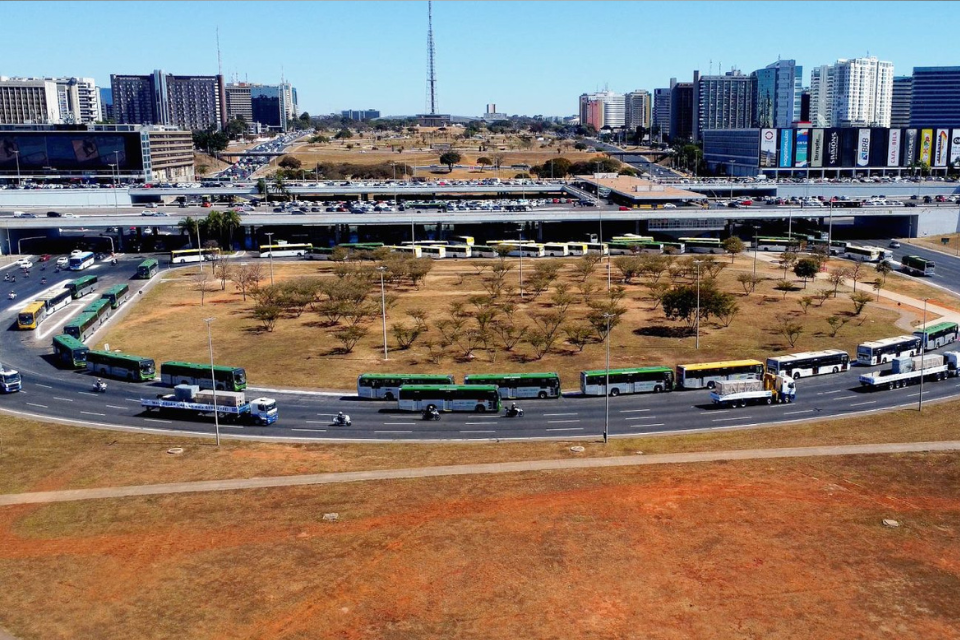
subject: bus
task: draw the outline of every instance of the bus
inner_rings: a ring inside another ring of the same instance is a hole
[[[809,376],[836,373],[849,370],[850,354],[841,350],[831,349],[821,351],[800,353],[767,358],[766,371],[776,376],[782,373],[796,379]]]
[[[554,243],[544,243],[544,252],[545,256],[556,257],[565,257],[570,255],[570,248],[567,243],[558,242]]]
[[[929,350],[936,349],[956,341],[958,334],[958,324],[953,322],[941,322],[916,331],[913,334],[922,340],[922,345],[924,350]]]
[[[588,247],[586,242],[568,242],[564,244],[566,244],[568,248],[569,255],[574,256],[582,256],[588,254]]]
[[[842,257],[856,261],[877,262],[881,259],[883,253],[881,249],[873,246],[861,246],[848,243],[843,252]]]
[[[611,241],[608,245],[609,255],[634,255],[644,253],[660,254],[664,252],[664,243],[651,240],[645,240],[641,241]]]
[[[68,289],[64,288],[56,292],[40,296],[35,300],[44,302],[46,307],[46,313],[48,316],[61,309],[67,306],[73,300],[71,293]]]
[[[611,242],[651,242],[655,239],[651,236],[643,236],[635,234],[623,234],[625,235],[614,236],[608,240]]]
[[[384,243],[376,242],[370,242],[366,243],[343,243],[336,245],[350,251],[373,251],[385,245]]]
[[[423,412],[431,407],[440,411],[483,412],[499,412],[501,405],[498,388],[494,385],[406,385],[399,387],[398,410]]]
[[[935,274],[935,265],[934,261],[927,260],[918,256],[908,255],[901,258],[901,271],[905,273],[913,275],[932,276]]]
[[[607,243],[593,242],[586,242],[587,254],[597,254],[602,256],[609,255],[609,248]]]
[[[82,252],[75,255],[71,255],[68,260],[68,266],[69,270],[76,271],[82,270],[90,267],[94,265],[95,259],[94,253],[88,251],[86,252]]]
[[[219,248],[205,248],[201,249],[188,249],[174,250],[170,252],[170,260],[171,264],[177,264],[206,261],[214,260],[219,256],[221,252]]]
[[[275,244],[270,244],[260,245],[259,250],[259,257],[303,257],[312,249],[312,245],[308,243],[290,243],[279,241]]]
[[[764,364],[756,360],[736,360],[707,363],[687,364],[677,365],[677,387],[685,389],[714,388],[717,381],[738,380],[759,380],[763,378]]]
[[[519,373],[517,374],[490,374],[468,375],[464,378],[464,385],[492,385],[497,386],[501,399],[531,398],[548,399],[561,397],[560,379],[558,373]]]
[[[781,237],[755,237],[756,251],[778,251],[782,252],[789,251],[799,251],[802,242],[797,238]]]
[[[454,385],[454,379],[453,375],[433,374],[378,374],[370,373],[358,375],[357,384],[357,393],[360,398],[394,400],[398,398],[398,391],[404,385]]]
[[[687,253],[698,253],[721,254],[725,252],[724,248],[720,240],[716,238],[679,238],[680,242],[684,243]]]
[[[674,387],[674,371],[668,367],[640,367],[636,368],[613,369],[609,370],[610,396],[615,397],[621,394],[630,394],[648,392],[660,393],[672,391]],[[589,396],[605,396],[606,389],[607,370],[581,371],[580,384],[582,394]]]
[[[44,302],[35,300],[30,302],[19,311],[17,318],[17,325],[19,330],[32,330],[37,328],[42,321],[46,318],[47,312],[46,306]]]
[[[445,247],[446,257],[457,258],[470,258],[472,255],[472,249],[473,245],[461,244],[456,245],[448,245]]]
[[[129,286],[126,284],[118,284],[109,288],[101,295],[101,299],[109,301],[112,309],[116,309],[129,298]]]
[[[453,236],[452,239],[454,243],[467,245],[471,246],[475,244],[475,238],[472,236]]]
[[[82,313],[63,327],[63,332],[67,335],[72,337],[82,342],[90,337],[102,323],[101,318],[94,314],[86,313]]]
[[[70,291],[71,297],[74,299],[78,299],[96,290],[97,288],[97,277],[92,275],[83,277],[66,284],[65,288]]]
[[[89,348],[80,341],[72,336],[66,334],[54,336],[53,343],[54,356],[60,365],[78,369],[85,367],[86,358]]]
[[[447,248],[446,245],[440,244],[423,244],[418,246],[420,249],[423,257],[435,259],[442,259],[446,257],[446,252]]]
[[[395,246],[389,246],[388,249],[393,253],[398,253],[410,257],[419,258],[423,256],[421,245],[397,245]]]
[[[161,381],[164,385],[171,386],[182,384],[195,385],[203,389],[212,389],[211,374],[215,381],[217,390],[238,391],[244,390],[247,385],[245,370],[242,368],[226,366],[212,366],[213,375],[209,364],[199,364],[174,361],[161,363],[160,370]]]
[[[681,242],[664,241],[659,243],[661,245],[663,253],[674,254],[681,254],[685,253],[686,249],[685,244]]]
[[[471,253],[473,257],[484,258],[496,258],[498,255],[495,247],[487,245],[476,245],[476,244],[471,247]]]
[[[159,262],[155,259],[146,259],[137,266],[136,279],[146,279],[148,280],[158,273],[159,267]]]
[[[308,260],[330,260],[335,249],[332,247],[313,247],[302,256]]]
[[[886,363],[896,358],[907,356],[915,356],[920,352],[921,340],[919,336],[913,335],[902,335],[900,336],[862,343],[857,348],[857,360],[859,364],[870,366]]]
[[[102,324],[112,313],[112,309],[110,301],[102,298],[94,301],[81,310],[82,314],[86,313],[95,314]]]
[[[86,365],[87,371],[99,375],[112,377],[129,381],[141,382],[155,379],[156,372],[154,359],[96,350],[89,350],[86,355]]]
[[[545,257],[545,246],[540,243],[524,243],[519,245],[517,252],[512,251],[510,255],[518,255],[524,257]]]

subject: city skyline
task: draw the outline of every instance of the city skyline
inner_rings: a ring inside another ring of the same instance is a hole
[[[626,3],[462,2],[438,1],[433,10],[437,58],[438,112],[479,116],[488,102],[507,114],[558,116],[576,114],[579,94],[606,88],[619,93],[668,86],[670,77],[689,82],[695,69],[705,76],[737,68],[748,74],[780,59],[794,59],[804,67],[803,86],[810,86],[810,69],[846,58],[873,56],[893,63],[895,76],[910,75],[914,66],[957,65],[935,38],[905,38],[904,25],[911,16],[934,15],[947,24],[960,15],[960,7],[952,3],[879,3],[865,13],[862,3],[830,3],[828,21],[806,3]],[[378,109],[384,116],[416,114],[426,107],[427,3],[372,2],[352,3],[237,3],[226,13],[221,3],[6,3],[7,24],[14,24],[0,76],[78,76],[95,78],[99,87],[110,87],[110,74],[145,74],[159,68],[171,74],[217,74],[217,27],[225,79],[274,84],[283,77],[299,89],[299,110],[321,115],[348,109]],[[78,46],[77,32],[92,34],[102,46]],[[145,39],[139,25],[160,36]],[[747,30],[752,37],[727,37]],[[107,30],[113,25],[125,26],[116,34]],[[318,25],[312,32],[302,25]]]

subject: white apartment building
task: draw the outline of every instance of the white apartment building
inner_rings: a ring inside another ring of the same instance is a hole
[[[22,124],[28,122],[40,124],[73,124],[94,123],[103,119],[99,90],[93,78],[64,77],[56,78],[14,78],[0,77],[0,87],[6,87],[5,98],[6,109],[0,105],[0,124]]]
[[[816,67],[811,71],[811,119],[814,125],[820,127],[889,127],[891,119],[894,67],[893,63],[879,60],[875,57],[851,59],[839,59],[836,64]]]
[[[649,92],[645,90],[639,89],[628,93],[624,96],[625,108],[625,126],[630,129],[634,129],[637,127],[643,127],[649,129],[651,125],[651,96]]]
[[[607,91],[590,94],[581,94],[580,99],[580,114],[581,122],[596,125],[597,118],[592,118],[588,112],[590,103],[603,103],[603,114],[601,126],[609,127],[615,129],[624,127],[626,120],[626,110],[625,95]]]

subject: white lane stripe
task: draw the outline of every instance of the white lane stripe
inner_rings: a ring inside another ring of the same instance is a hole
[[[306,420],[305,423],[312,424],[328,424],[328,421],[316,421]]]
[[[489,433],[496,433],[496,431],[494,430],[461,430],[460,433],[466,434],[470,433],[474,434]]]
[[[40,383],[36,383],[36,387],[37,386],[50,389],[54,388],[52,386]]]
[[[712,422],[725,421],[741,419],[749,419],[752,417],[750,416],[734,416],[736,417],[723,418],[713,419]]]
[[[548,428],[545,430],[549,432],[556,431],[580,431],[585,430],[581,427],[577,427],[573,428]]]
[[[837,390],[833,390],[819,393],[816,395],[827,395],[831,394],[840,393],[844,391],[844,389],[835,389]]]
[[[108,408],[117,409],[123,409],[125,408],[121,406],[109,405],[104,405]]]
[[[166,420],[161,420],[149,418],[144,418],[145,421],[154,422],[159,423],[170,424],[173,422]]]
[[[643,412],[647,412],[651,409],[635,409],[631,410],[621,410],[618,412],[623,413],[632,413]]]
[[[577,423],[581,421],[579,420],[556,420],[554,421],[548,421],[548,424],[569,423]]]
[[[552,417],[569,416],[578,415],[578,413],[576,412],[569,412],[565,413],[553,413],[543,414],[545,418],[546,417]]]
[[[88,395],[96,397],[100,394],[97,393],[80,391],[79,394]]]
[[[246,427],[238,425],[231,425],[227,424],[227,425],[222,424],[218,427],[222,428],[245,429]]]
[[[417,423],[413,422],[400,422],[398,423],[381,423],[385,426],[400,426],[413,425]]]
[[[870,400],[872,401],[867,401],[859,403],[855,403],[848,405],[852,407],[856,406],[860,406],[872,404],[876,404],[878,400]]]
[[[81,411],[78,413],[85,415],[93,415],[98,416],[105,417],[105,414],[103,413],[89,412]]]
[[[124,399],[125,401],[137,403],[138,403],[139,405],[140,401],[139,399],[125,398]]]
[[[34,403],[28,403],[30,402],[26,403],[29,406],[31,406],[43,408],[48,408],[48,406],[46,405]]]
[[[469,426],[486,425],[490,424],[486,422],[466,422],[465,424]]]
[[[407,434],[412,433],[412,431],[390,430],[382,430],[380,431],[374,431],[374,434]]]
[[[74,402],[74,399],[70,399],[61,397],[56,397],[55,395],[54,399],[61,400],[61,401]]]
[[[635,425],[628,425],[628,427],[635,428],[659,427],[664,426],[664,424],[665,423],[651,423],[653,424]]]
[[[814,412],[813,408],[808,410],[801,410],[788,412],[784,412],[783,416],[784,415],[792,415],[797,414],[810,413]]]
[[[324,429],[319,429],[297,428],[292,428],[291,431],[313,432],[325,433],[328,430]]]
[[[624,418],[625,421],[646,420],[654,420],[658,419],[654,416],[638,416],[634,417],[628,417]]]

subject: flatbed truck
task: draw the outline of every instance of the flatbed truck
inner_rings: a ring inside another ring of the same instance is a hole
[[[742,407],[748,404],[757,404],[790,403],[796,399],[796,383],[792,377],[782,374],[765,373],[762,380],[742,380],[718,381],[710,396],[714,404],[720,407]]]
[[[212,390],[199,390],[195,385],[177,385],[174,394],[159,395],[155,398],[141,398],[140,403],[146,412],[157,411],[175,415],[179,414],[197,416],[213,415],[215,411],[218,418],[230,422],[246,422],[258,425],[270,425],[278,420],[278,411],[274,399],[262,397],[248,400],[243,392],[216,391],[215,395]]]
[[[949,375],[956,375],[956,354],[952,353],[947,358],[939,354],[928,354],[921,356],[894,358],[891,362],[893,367],[884,370],[872,372],[859,376],[860,385],[874,389],[892,389],[919,382],[921,378],[932,381],[945,379]],[[951,372],[951,360],[954,364]]]

